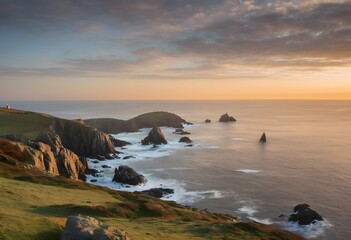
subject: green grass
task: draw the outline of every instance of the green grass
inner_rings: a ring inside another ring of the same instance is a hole
[[[35,239],[58,239],[64,228],[66,216],[79,214],[88,215],[96,218],[108,225],[122,229],[131,239],[173,239],[177,240],[190,239],[226,239],[243,240],[247,239],[276,240],[298,240],[303,238],[275,228],[255,223],[232,223],[230,215],[207,213],[203,211],[194,211],[183,206],[171,202],[167,202],[137,193],[120,192],[101,187],[91,185],[86,183],[69,180],[62,177],[50,177],[34,169],[25,169],[0,162],[0,240],[24,239],[28,240]]]
[[[33,140],[42,132],[47,131],[51,122],[53,117],[46,115],[37,113],[21,111],[5,111],[4,109],[0,109],[0,136],[3,135],[12,134],[16,133],[18,136]]]

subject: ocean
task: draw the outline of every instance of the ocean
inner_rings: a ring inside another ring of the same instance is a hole
[[[102,185],[126,191],[143,190],[153,187],[167,187],[175,189],[175,193],[166,199],[201,209],[240,216],[243,221],[253,220],[274,225],[301,234],[310,239],[327,240],[349,240],[351,235],[351,229],[348,225],[351,221],[351,101],[283,100],[229,100],[227,101],[46,101],[6,102],[0,101],[0,105],[10,104],[14,108],[41,112],[68,119],[108,117],[122,119],[128,119],[147,112],[156,111],[166,111],[174,113],[195,124],[185,128],[192,134],[188,136],[194,141],[194,147],[186,147],[178,141],[181,136],[171,133],[175,129],[161,128],[170,144],[155,148],[140,145],[140,140],[146,136],[149,129],[143,129],[139,132],[116,134],[117,138],[134,143],[125,149],[119,149],[124,155],[134,157],[127,160],[122,159],[105,161],[98,164],[89,163],[91,167],[101,169],[101,163],[113,167],[105,171],[95,184]],[[327,221],[308,226],[302,227],[286,222],[287,216],[292,213],[293,207],[300,203],[307,203]],[[147,177],[148,181],[145,186],[134,187],[130,188],[111,182],[114,168],[122,164],[130,166]],[[226,112],[238,120],[234,123],[218,123],[219,117]],[[267,136],[267,144],[260,144],[259,140],[264,131]],[[211,119],[212,123],[204,123],[205,119]],[[94,177],[89,176],[88,181]]]

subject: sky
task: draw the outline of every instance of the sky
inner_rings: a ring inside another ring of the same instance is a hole
[[[174,0],[0,0],[0,100],[80,100],[143,99],[147,100],[164,99],[174,100],[191,99],[351,99],[351,1],[309,0]]]

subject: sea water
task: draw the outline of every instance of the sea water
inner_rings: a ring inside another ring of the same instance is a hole
[[[122,156],[132,156],[132,158],[103,161],[95,164],[90,161],[90,166],[104,171],[95,184],[127,191],[143,190],[155,187],[167,187],[175,189],[175,193],[165,198],[202,209],[240,216],[245,221],[251,220],[274,225],[301,234],[310,239],[335,240],[347,240],[351,238],[351,174],[351,101],[265,101],[253,100],[251,101],[98,101],[0,102],[2,105],[9,104],[14,108],[42,112],[69,119],[109,117],[121,119],[128,119],[149,111],[167,111],[175,113],[195,125],[185,127],[192,134],[188,136],[194,141],[194,147],[187,147],[178,141],[181,136],[173,134],[174,129],[161,128],[170,144],[154,148],[150,146],[141,146],[140,140],[146,136],[150,129],[143,129],[136,133],[122,133],[114,136],[133,143],[124,149],[117,149],[123,152]],[[326,221],[303,227],[287,222],[287,216],[292,213],[293,206],[300,203],[307,203],[324,217]],[[126,164],[147,177],[148,181],[144,186],[131,187],[112,182],[114,168]],[[218,123],[219,116],[227,112],[238,120],[234,123]],[[267,136],[267,143],[262,144],[258,141],[264,131]],[[100,168],[103,164],[111,166],[111,168]],[[207,118],[213,121],[210,123],[203,123]],[[89,176],[88,181],[94,178]]]

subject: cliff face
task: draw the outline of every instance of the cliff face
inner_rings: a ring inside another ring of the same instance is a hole
[[[57,145],[53,148],[43,143],[39,142],[31,142],[29,146],[21,142],[15,142],[5,139],[0,139],[0,153],[6,156],[16,160],[22,163],[27,164],[27,167],[34,167],[40,170],[49,172],[53,175],[61,175],[71,179],[78,180],[86,180],[85,174],[86,168],[77,155],[71,151],[59,145]]]
[[[27,164],[28,167],[35,167],[41,170],[50,172],[54,175],[61,175],[71,179],[79,180],[86,180],[85,173],[87,169],[87,163],[85,157],[89,157],[106,156],[115,152],[114,147],[108,135],[94,128],[90,127],[78,122],[61,119],[42,114],[30,112],[20,112],[16,111],[13,113],[4,112],[0,111],[0,122],[4,127],[0,133],[3,135],[0,146],[0,153],[5,152],[4,154],[20,162]]]
[[[143,114],[129,120],[121,120],[109,118],[95,119],[90,119],[84,120],[85,124],[96,128],[106,133],[110,133],[114,134],[122,132],[135,132],[142,128],[163,127],[183,128],[183,124],[187,124],[188,122],[175,114],[166,112],[152,112],[150,113]]]
[[[50,125],[46,140],[43,141],[44,143],[49,142],[56,142],[59,137],[62,146],[72,151],[78,155],[84,157],[95,157],[99,155],[105,156],[115,152],[114,147],[108,135],[100,131],[93,128],[76,122],[60,119],[55,119]],[[39,141],[46,138],[43,136],[39,136]]]

